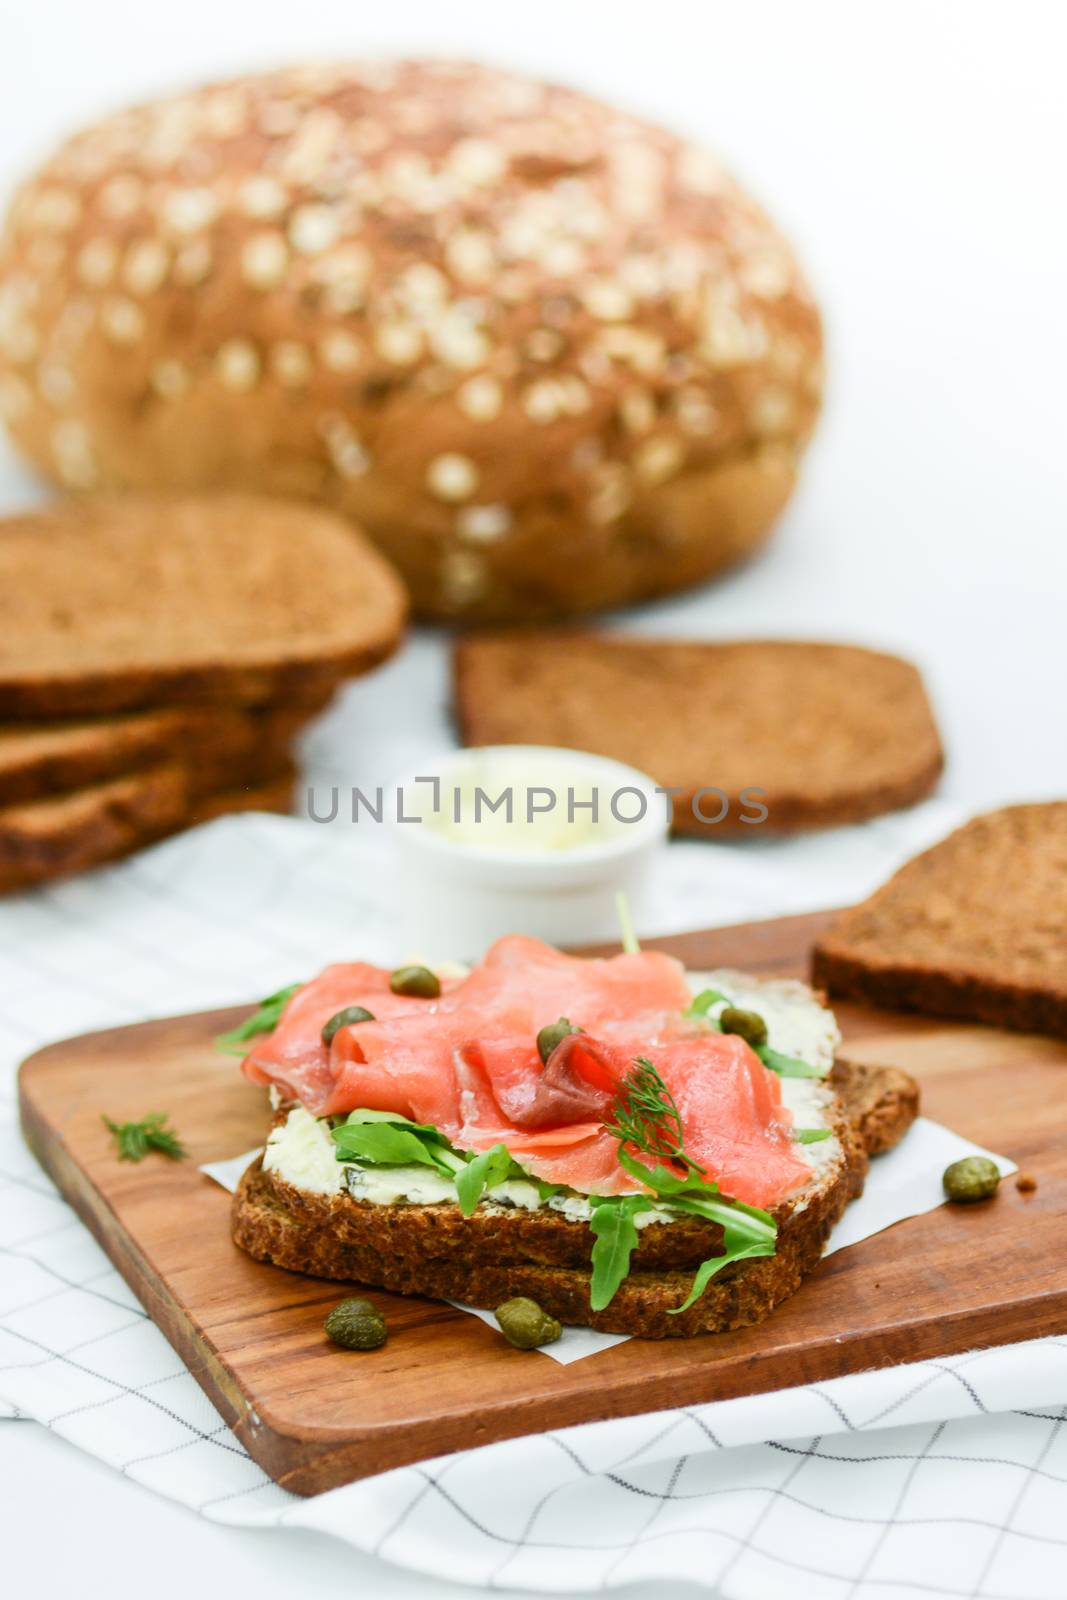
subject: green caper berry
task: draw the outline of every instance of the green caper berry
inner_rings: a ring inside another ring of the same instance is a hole
[[[536,1301],[525,1297],[516,1297],[505,1302],[497,1308],[494,1314],[504,1336],[514,1347],[526,1350],[534,1349],[557,1340],[561,1337],[562,1329],[560,1322],[547,1314]]]
[[[755,1012],[727,1005],[720,1015],[719,1022],[723,1033],[741,1036],[753,1049],[766,1044],[768,1032],[766,1023],[762,1016]]]
[[[582,1033],[582,1029],[571,1024],[568,1018],[562,1017],[554,1023],[546,1025],[538,1032],[536,1042],[539,1055],[542,1063],[547,1063],[549,1056],[566,1036]]]
[[[344,1008],[333,1015],[322,1028],[321,1037],[324,1045],[329,1046],[337,1032],[342,1028],[352,1024],[375,1020],[374,1014],[362,1006],[355,1005]]]
[[[330,1339],[346,1349],[366,1351],[380,1348],[387,1340],[387,1328],[383,1316],[367,1299],[349,1298],[336,1305],[325,1319],[324,1328]]]
[[[441,990],[440,982],[436,974],[424,966],[415,965],[400,968],[393,972],[390,979],[390,988],[394,994],[431,999],[439,997]]]
[[[942,1181],[945,1194],[950,1201],[967,1203],[987,1199],[996,1193],[1000,1180],[999,1170],[992,1160],[983,1156],[969,1156],[956,1161],[945,1169]]]

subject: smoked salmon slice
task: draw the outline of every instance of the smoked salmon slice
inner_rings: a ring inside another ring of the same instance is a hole
[[[686,1152],[727,1195],[754,1206],[772,1206],[811,1178],[811,1169],[796,1150],[778,1079],[739,1036],[716,1033],[684,1015],[692,996],[680,963],[656,951],[594,960],[570,957],[536,940],[515,936],[498,941],[466,978],[446,981],[435,1000],[393,995],[387,970],[360,963],[333,965],[292,996],[274,1032],[256,1041],[242,1068],[254,1082],[272,1084],[316,1115],[337,1115],[359,1108],[387,1111],[438,1127],[459,1149],[480,1150],[501,1142],[531,1175],[587,1193],[612,1194],[635,1189],[635,1180],[618,1163],[618,1141],[606,1128],[623,1080],[638,1055],[652,1061],[678,1106]],[[536,1044],[537,1031],[565,1016],[577,1029],[542,1063]],[[341,1009],[355,1004],[372,1013],[373,1019],[338,1029],[329,1048],[321,1042],[322,1026]]]

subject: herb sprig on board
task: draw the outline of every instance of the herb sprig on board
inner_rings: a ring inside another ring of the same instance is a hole
[[[137,1121],[118,1123],[105,1115],[101,1119],[114,1138],[119,1159],[138,1162],[152,1149],[174,1160],[183,1159],[187,1154],[175,1131],[165,1126],[168,1119],[168,1113],[154,1112]]]
[[[247,1053],[246,1042],[260,1034],[272,1031],[278,1024],[287,1003],[303,985],[298,982],[284,987],[264,999],[250,1016],[234,1028],[217,1036],[215,1040],[215,1047],[225,1053],[243,1056]]]

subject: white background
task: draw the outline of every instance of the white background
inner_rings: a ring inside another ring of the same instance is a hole
[[[296,1],[188,0],[169,6],[91,0],[0,0],[0,188],[5,189],[66,131],[120,102],[230,71],[323,55],[402,52],[473,55],[569,81],[670,121],[720,149],[795,238],[827,313],[831,377],[828,407],[803,483],[775,542],[758,562],[711,590],[642,612],[640,627],[717,636],[752,633],[848,638],[901,650],[925,668],[950,750],[944,793],[968,806],[1067,793],[1067,452],[1064,443],[1067,313],[1066,99],[1061,85],[1067,26],[1055,1],[911,0],[654,0],[544,0],[522,7],[486,0]],[[106,1580],[114,1600],[255,1587],[257,1600],[363,1591],[386,1599],[459,1593],[380,1568],[314,1535],[239,1532],[211,1526],[130,1484],[29,1423],[0,1427],[0,1524],[12,1592],[57,1596]],[[350,706],[382,760],[401,767],[421,740],[445,738],[442,643],[427,635],[396,664],[354,691]],[[0,447],[0,506],[22,506],[41,492]]]

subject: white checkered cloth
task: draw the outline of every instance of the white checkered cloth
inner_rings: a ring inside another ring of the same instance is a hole
[[[44,1040],[110,1024],[250,999],[347,952],[400,958],[382,842],[294,821],[248,817],[225,820],[93,876],[0,905],[0,1036],[10,1071],[0,1078],[0,1413],[36,1419],[134,1479],[220,1522],[305,1527],[332,1534],[397,1565],[474,1585],[550,1592],[611,1588],[643,1579],[690,1580],[732,1600],[797,1592],[824,1600],[902,1600],[933,1595],[1061,1600],[1067,1590],[1063,1509],[1067,1499],[1067,1337],[858,1375],[811,1387],[552,1432],[404,1468],[304,1501],[281,1490],[251,1461],[104,1255],[19,1142],[14,1103],[14,1064]],[[770,847],[672,846],[651,933],[848,901],[956,819],[935,805],[834,836]]]

